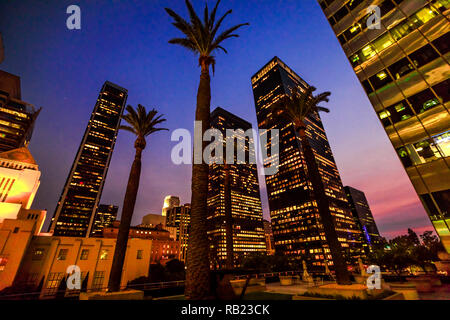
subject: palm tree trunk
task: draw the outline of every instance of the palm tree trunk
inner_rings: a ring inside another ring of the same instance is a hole
[[[116,243],[112,266],[108,285],[109,291],[113,292],[120,291],[120,286],[123,267],[125,258],[130,227],[139,186],[141,167],[141,159],[142,149],[136,147],[136,154],[130,172],[125,196],[123,206],[120,226]]]
[[[329,209],[329,203],[315,158],[312,148],[306,135],[306,126],[299,126],[297,130],[301,139],[302,147],[304,155],[306,161],[308,177],[312,184],[313,188],[313,197],[317,202],[319,213],[329,248],[331,253],[336,274],[336,280],[338,284],[347,285],[351,283],[346,263],[343,256],[341,246],[337,234],[331,213]]]
[[[192,171],[191,200],[191,222],[187,256],[187,265],[185,295],[187,299],[192,299],[197,300],[211,298],[211,292],[209,250],[209,242],[207,236],[207,205],[208,183],[209,166],[202,160],[201,164],[193,164]],[[202,65],[202,69],[197,96],[197,105],[195,119],[197,121],[201,121],[202,125],[201,133],[203,138],[204,133],[210,126],[210,102],[211,98],[210,85],[209,67]],[[202,154],[206,146],[206,142],[202,142]]]
[[[231,194],[230,171],[230,165],[225,162],[224,167],[225,174],[224,189],[225,219],[226,223],[225,227],[226,231],[226,268],[231,270],[234,266],[233,240],[233,230],[232,211]]]

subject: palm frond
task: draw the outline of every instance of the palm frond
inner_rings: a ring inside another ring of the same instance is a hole
[[[155,127],[166,120],[162,115],[157,115],[157,110],[153,109],[147,112],[145,107],[139,103],[136,109],[129,105],[128,105],[126,109],[128,113],[121,118],[130,125],[121,125],[120,128],[121,129],[128,131],[140,137],[145,137],[155,132],[165,130],[169,130],[165,128],[161,128]]]

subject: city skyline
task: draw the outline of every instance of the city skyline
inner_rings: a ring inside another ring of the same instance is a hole
[[[330,49],[336,57],[336,63],[341,69],[331,69],[332,73],[345,70],[346,77],[351,78],[352,92],[359,97],[360,109],[371,121],[362,121],[359,130],[369,136],[365,130],[368,124],[379,137],[363,146],[359,146],[358,152],[371,151],[381,145],[384,153],[371,155],[374,159],[366,159],[352,150],[352,140],[347,138],[348,130],[345,135],[339,130],[348,129],[356,120],[346,119],[347,111],[340,115],[346,97],[327,79],[316,78],[314,67],[302,64],[301,60],[305,53],[296,59],[292,57],[294,48],[271,50],[259,55],[244,71],[239,70],[249,59],[239,59],[239,48],[233,48],[233,54],[219,56],[217,68],[233,71],[231,75],[218,75],[214,85],[212,107],[218,105],[231,106],[230,111],[245,119],[251,119],[252,124],[256,124],[249,77],[262,65],[274,55],[278,55],[295,69],[302,70],[302,75],[321,90],[332,90],[331,113],[325,116],[323,120],[344,184],[354,186],[366,193],[382,234],[390,237],[389,232],[402,233],[408,226],[432,230],[425,213],[383,131],[362,89],[353,75],[350,66],[343,56],[331,30],[321,15],[320,7],[314,1],[303,8],[314,12],[320,21],[321,35],[327,36],[334,46]],[[87,121],[95,92],[99,85],[108,79],[130,90],[130,104],[142,103],[148,107],[158,106],[168,119],[168,125],[171,130],[180,127],[192,130],[191,107],[194,103],[191,85],[198,81],[195,68],[191,66],[194,59],[182,58],[184,67],[189,75],[181,79],[189,87],[177,89],[173,94],[145,96],[144,91],[160,91],[156,79],[150,76],[146,86],[132,83],[133,74],[130,70],[130,77],[119,75],[120,71],[109,72],[106,64],[88,80],[88,68],[75,75],[75,79],[67,80],[60,84],[53,83],[57,89],[63,88],[62,101],[49,102],[58,98],[53,93],[48,101],[39,94],[40,90],[51,90],[51,86],[40,87],[30,74],[35,62],[27,63],[22,67],[17,63],[24,58],[19,54],[16,59],[15,52],[21,51],[21,45],[15,44],[9,27],[3,29],[6,55],[2,68],[21,77],[22,81],[22,97],[35,105],[43,107],[30,148],[43,172],[42,184],[33,207],[47,209],[50,216],[54,209]],[[165,194],[178,194],[185,203],[190,201],[190,166],[175,166],[170,161],[170,132],[150,139],[150,148],[143,155],[149,159],[144,167],[140,195],[149,195],[139,197],[133,223],[139,221],[145,213],[158,212]],[[101,203],[109,203],[121,206],[125,189],[124,178],[128,172],[130,154],[129,137],[119,134],[116,151],[113,156]],[[231,95],[225,84],[239,74],[239,83],[231,87],[237,89],[240,94],[245,93],[245,102],[230,99],[227,95]],[[61,37],[59,41],[65,42],[64,36],[74,37],[77,42],[83,41],[81,35],[89,25],[89,20],[84,23],[80,34],[71,34],[61,22]],[[370,172],[384,163],[390,164],[381,170],[391,177],[385,181],[365,181],[376,178],[380,172]],[[170,56],[183,57],[182,53],[165,46],[167,40],[165,36],[156,40]],[[67,152],[57,155],[62,157],[55,162],[55,152],[64,140]],[[64,9],[57,13],[55,7],[49,12],[55,14],[54,19],[65,21]],[[264,208],[264,218],[269,217],[265,192],[261,179]],[[177,71],[171,69],[165,82],[176,81]],[[388,194],[394,191],[397,186],[403,193],[389,198]],[[251,27],[262,33],[261,24],[254,24],[250,18]],[[241,36],[251,42],[252,35],[246,30]],[[70,96],[67,91],[72,85],[78,94]],[[94,90],[88,89],[86,84],[79,83],[76,79],[84,79]],[[162,10],[162,3],[155,2],[154,11]],[[238,13],[245,5],[233,3]],[[61,72],[61,79],[71,79],[69,74]],[[59,55],[59,59],[70,59],[66,52]],[[120,9],[120,4],[115,4],[111,14]],[[359,107],[349,99],[350,109]],[[354,161],[366,161],[355,168]],[[140,76],[145,78],[153,70],[149,67],[147,74]],[[183,107],[176,107],[177,103],[184,100]],[[161,172],[157,170],[163,165],[168,167]],[[83,106],[76,111],[71,106]],[[385,220],[397,220],[397,225]],[[77,68],[76,61],[69,69]],[[90,7],[82,2],[79,7]],[[63,110],[54,113],[57,106]],[[388,202],[397,202],[397,208]],[[174,94],[179,100],[170,99]],[[53,130],[53,137],[50,136],[49,129]],[[292,8],[295,3],[287,1]],[[118,70],[127,66],[125,62]],[[187,80],[194,76],[196,81]],[[358,175],[352,171],[363,172]],[[284,14],[290,14],[283,8]],[[408,215],[408,220],[401,216]],[[114,61],[117,57],[109,57]],[[62,116],[61,112],[69,113]],[[131,61],[136,58],[128,57]],[[160,58],[161,63],[166,59]],[[358,136],[357,129],[354,134]]]

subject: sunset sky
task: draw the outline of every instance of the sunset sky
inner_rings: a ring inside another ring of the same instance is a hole
[[[129,95],[127,104],[157,108],[168,120],[165,125],[171,131],[158,133],[150,137],[144,154],[141,182],[133,223],[140,223],[142,216],[149,213],[160,213],[165,195],[178,195],[183,203],[190,202],[190,165],[173,165],[170,158],[171,148],[177,143],[169,141],[171,132],[177,128],[193,129],[196,94],[200,72],[196,57],[182,48],[166,43],[169,39],[180,36],[163,7],[168,6],[187,18],[184,0],[76,1],[81,9],[81,30],[67,30],[66,25],[66,9],[73,1],[22,1],[3,1],[0,5],[0,30],[4,37],[5,59],[0,68],[21,77],[23,100],[43,109],[37,121],[32,139],[29,147],[42,172],[41,185],[33,205],[33,209],[48,209],[46,227],[52,216],[102,84],[108,80],[128,89]],[[315,0],[221,0],[220,13],[232,7],[233,13],[224,22],[225,27],[248,21],[250,25],[239,30],[240,38],[228,40],[225,44],[228,54],[217,53],[216,73],[212,78],[212,94],[211,109],[220,106],[257,126],[250,77],[274,56],[278,56],[304,79],[320,91],[331,91],[330,113],[321,116],[344,184],[364,191],[382,235],[390,238],[412,227],[419,232],[433,229],[423,208],[374,111],[319,6]],[[134,156],[133,135],[120,131],[100,203],[122,205],[129,171]],[[263,184],[261,191],[265,218],[269,217],[266,192]],[[200,10],[206,1],[193,0],[194,6]],[[207,1],[212,8],[216,1]]]

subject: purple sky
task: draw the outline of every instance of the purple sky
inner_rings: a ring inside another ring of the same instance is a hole
[[[177,128],[192,129],[199,70],[196,57],[180,47],[169,45],[166,41],[180,35],[163,9],[167,5],[187,18],[184,0],[91,1],[76,1],[82,10],[81,30],[70,31],[66,27],[66,9],[73,1],[3,1],[0,5],[0,28],[4,38],[6,57],[1,69],[20,76],[22,80],[22,99],[43,109],[37,121],[30,148],[42,172],[41,185],[32,208],[48,210],[47,225],[53,213],[100,89],[106,79],[130,90],[128,104],[155,107],[168,118],[166,125],[171,131]],[[315,0],[222,0],[220,13],[231,7],[234,13],[223,24],[227,26],[249,21],[250,26],[240,29],[241,38],[228,40],[225,45],[230,54],[217,53],[216,75],[212,78],[212,109],[219,105],[256,125],[256,118],[250,77],[276,54],[309,83],[317,87],[319,91],[331,91],[330,113],[321,116],[344,184],[364,191],[382,235],[389,237],[405,232],[409,226],[419,231],[432,230],[429,220],[380,123],[331,29]],[[133,223],[139,223],[143,215],[150,213],[160,213],[164,196],[170,194],[180,196],[182,202],[190,202],[190,165],[175,166],[170,159],[170,150],[176,144],[170,141],[170,132],[161,132],[150,138],[144,152],[141,182]],[[128,174],[134,154],[132,134],[120,131],[103,193],[101,203],[122,205]],[[264,217],[269,216],[265,191],[262,187]],[[194,5],[198,10],[206,2],[194,0]],[[216,1],[208,1],[211,8]]]

